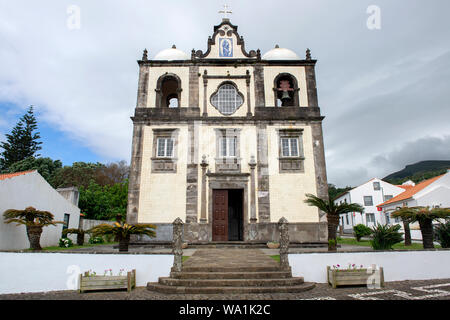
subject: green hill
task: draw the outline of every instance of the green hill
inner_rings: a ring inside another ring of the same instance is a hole
[[[397,172],[391,174],[382,179],[385,181],[394,184],[400,184],[408,180],[412,180],[416,183],[446,173],[449,168],[450,170],[450,160],[432,160],[428,161],[422,161],[414,164],[408,165],[403,169]]]

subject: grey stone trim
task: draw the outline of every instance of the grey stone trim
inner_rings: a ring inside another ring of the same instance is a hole
[[[172,252],[174,255],[174,261],[173,266],[171,269],[172,272],[181,272],[182,268],[182,258],[183,252],[182,248],[183,238],[183,224],[182,219],[178,218],[173,222],[173,248]]]
[[[245,66],[255,66],[259,64],[262,66],[314,66],[318,60],[266,60],[248,59],[218,58],[216,59],[206,59],[184,60],[178,60],[164,61],[158,60],[138,61],[138,64],[141,65],[155,67],[160,67],[164,66],[171,67],[188,67],[192,65],[205,66],[227,66],[231,67],[238,66],[242,67]]]
[[[240,135],[241,129],[234,129],[226,128],[228,129],[223,129],[215,128],[216,136],[216,151],[215,164],[216,172],[219,173],[232,172],[237,173],[241,172],[240,144]],[[236,137],[236,157],[228,158],[220,156],[220,138],[224,138],[227,137]]]
[[[186,223],[196,223],[198,214],[198,164],[187,164],[187,177],[186,200]]]
[[[254,76],[255,98],[255,106],[262,107],[266,106],[265,105],[265,96],[264,75],[264,70],[263,66],[259,63],[254,66]]]
[[[204,70],[203,79],[204,88],[203,101],[203,112],[202,116],[205,117],[209,116],[208,115],[207,110],[207,87],[208,81],[207,74],[207,70]]]
[[[147,107],[148,97],[149,75],[149,67],[147,66],[141,65],[139,69],[139,79],[138,88],[137,99],[137,103],[136,107],[139,108],[143,108]]]
[[[314,166],[315,164],[316,182],[317,196],[324,199],[328,199],[328,189],[326,167],[324,147],[323,137],[322,126],[321,122],[312,122],[311,125],[313,144]],[[319,218],[321,222],[327,221],[326,214],[320,211],[319,212]]]
[[[279,137],[278,139],[279,153],[279,173],[304,173],[304,159],[305,161],[304,153],[303,138],[302,140],[303,129],[277,129]],[[282,144],[281,142],[282,138],[298,138],[299,157],[284,157],[282,151]]]
[[[191,65],[193,66],[189,66],[189,107],[195,107],[195,108],[199,106],[199,66],[197,65]]]
[[[233,116],[228,114],[223,114],[222,112],[217,106],[213,104],[212,99],[218,92],[221,86],[225,85],[226,84],[232,85],[236,90],[237,94],[242,98],[242,103],[238,106],[237,107],[233,113],[234,113],[244,104],[245,98],[243,94],[239,91],[239,89],[235,83],[231,81],[224,81],[218,85],[216,90],[211,94],[210,99],[210,104],[220,113],[227,117]]]
[[[151,165],[151,173],[177,173],[177,164],[178,142],[178,137],[179,129],[153,129],[153,139]],[[157,156],[157,142],[158,138],[172,138],[174,141],[173,153],[173,157],[170,158],[160,157]]]
[[[132,152],[130,165],[129,184],[128,196],[127,213],[127,223],[133,224],[138,222],[139,203],[140,191],[140,185],[142,162],[143,143],[144,131],[144,125],[140,123],[134,123],[132,145]]]
[[[267,124],[258,124],[257,129],[257,148],[258,152],[257,159],[258,189],[258,218],[259,222],[270,222],[270,204],[269,183],[268,160],[268,151],[267,128]]]
[[[294,89],[293,102],[293,107],[299,107],[299,92],[298,81],[295,76],[289,73],[279,73],[274,79],[273,83],[274,83],[273,89],[274,95],[274,106],[277,106],[277,97],[278,91],[277,84],[278,80],[282,77],[289,77],[292,79],[294,88],[291,89]]]
[[[288,120],[299,121],[319,121],[325,119],[320,114],[320,108],[316,107],[284,107],[280,108],[274,107],[260,107],[256,106],[254,116],[250,117],[247,116],[243,117],[224,116],[212,117],[207,117],[206,108],[207,103],[204,101],[204,110],[202,116],[200,113],[200,108],[136,108],[134,117],[131,119],[136,122],[165,121],[172,121],[176,122],[185,121],[203,121],[203,123],[210,122],[225,123],[237,121],[242,121],[248,123],[254,123],[254,121],[284,121]],[[204,100],[207,98],[205,94]],[[206,91],[206,86],[204,90]]]
[[[250,72],[248,69],[246,72],[247,76],[246,80],[247,96],[247,117],[251,117],[252,116],[251,107],[251,102],[250,85]]]
[[[213,189],[243,189],[243,229],[244,241],[248,240],[246,236],[248,232],[247,230],[248,226],[248,199],[249,197],[248,184],[250,173],[241,173],[235,174],[229,173],[225,174],[211,173],[207,174],[209,180],[208,203],[208,241],[212,241],[212,234],[213,212]]]
[[[307,84],[307,88],[308,106],[311,107],[318,107],[318,101],[316,83],[315,69],[314,65],[310,66],[305,66],[306,80]]]
[[[241,50],[244,56],[248,58],[257,58],[258,56],[257,51],[251,50],[248,54],[245,49],[245,43],[243,37],[238,35],[237,31],[238,27],[230,23],[229,19],[223,19],[221,24],[214,26],[214,31],[213,35],[208,38],[208,50],[204,53],[200,50],[194,51],[190,59],[202,59],[207,58],[211,51],[211,47],[215,44],[215,39],[218,33],[219,34],[224,37],[225,33],[223,30],[219,30],[223,25],[227,25],[231,27],[231,30],[229,30],[227,36],[231,36],[231,33],[235,35],[237,39],[237,46],[241,46]]]
[[[158,78],[156,87],[155,92],[156,92],[155,105],[156,108],[160,108],[164,107],[165,108],[163,105],[161,90],[162,83],[164,79],[164,78],[169,77],[175,78],[178,84],[177,94],[178,102],[178,106],[180,109],[181,105],[181,100],[182,84],[181,80],[176,74],[172,73],[167,73],[166,71],[166,73]]]
[[[257,164],[256,163],[255,158],[252,154],[249,164],[249,166],[251,171],[250,178],[250,223],[254,223],[257,221],[256,212],[256,196],[255,175],[255,169]]]
[[[202,175],[202,180],[201,201],[201,215],[200,222],[202,223],[206,223],[207,221],[207,215],[206,202],[207,196],[206,192],[207,188],[207,180],[206,171],[209,164],[206,161],[206,156],[203,156],[202,163],[201,161]]]

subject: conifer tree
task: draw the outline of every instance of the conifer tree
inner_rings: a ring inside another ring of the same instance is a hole
[[[0,154],[0,171],[6,171],[13,164],[19,161],[26,159],[30,157],[38,156],[40,155],[35,153],[40,150],[42,142],[37,140],[41,138],[39,132],[35,132],[37,129],[37,121],[33,112],[33,106],[30,106],[27,112],[18,122],[12,130],[10,134],[6,134],[6,142],[0,142],[0,148],[4,150]]]

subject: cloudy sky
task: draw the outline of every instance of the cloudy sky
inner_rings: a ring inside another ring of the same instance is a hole
[[[239,27],[239,34],[245,37],[247,50],[260,48],[263,54],[276,44],[293,50],[302,57],[309,46],[318,62],[316,71],[320,107],[326,118],[323,123],[329,182],[340,186],[357,185],[373,177],[382,177],[409,164],[423,160],[450,160],[450,2],[446,0],[339,0],[292,1],[238,0],[226,2],[234,10],[230,20]],[[46,1],[0,0],[0,142],[30,105],[35,106],[43,143],[42,155],[61,160],[68,165],[75,161],[104,161],[130,160],[132,124],[129,118],[133,113],[136,101],[138,70],[136,60],[140,58],[144,48],[148,48],[150,59],[158,52],[175,44],[189,54],[192,48],[206,50],[207,39],[222,17],[217,13],[225,2],[215,0],[171,0],[159,1],[137,0],[96,0]],[[381,16],[380,29],[370,30],[367,25],[369,5],[379,6]],[[80,29],[68,28],[73,25],[71,6],[80,8]]]

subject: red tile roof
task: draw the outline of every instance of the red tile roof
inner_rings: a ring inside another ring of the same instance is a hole
[[[414,186],[407,187],[404,192],[400,194],[381,204],[377,205],[377,207],[383,206],[388,204],[397,202],[411,198],[414,195],[428,186],[432,183],[444,176],[445,174],[424,181]],[[404,186],[398,186],[401,187],[406,187]]]
[[[3,180],[11,178],[22,175],[33,172],[34,171],[36,170],[29,170],[31,171],[27,171],[12,173],[4,174],[0,174],[0,181]]]

